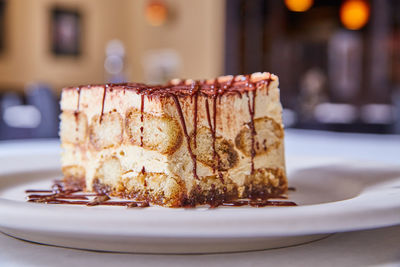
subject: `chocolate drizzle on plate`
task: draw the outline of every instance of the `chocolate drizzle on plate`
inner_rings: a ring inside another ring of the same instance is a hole
[[[267,200],[238,200],[236,201],[224,202],[219,206],[236,206],[234,207],[243,206],[261,207],[270,206],[279,206],[283,207],[292,206],[297,206],[297,204],[293,202],[289,201],[285,201]]]
[[[84,192],[79,188],[65,188],[64,183],[60,180],[55,180],[51,190],[43,189],[29,189],[24,192],[27,194],[27,201],[35,203],[54,204],[82,205],[91,206],[124,206],[130,208],[138,207],[139,208],[149,207],[150,203],[147,201],[142,201],[124,200],[112,198],[105,192],[108,190],[98,190],[102,193],[90,193]],[[279,196],[271,196],[264,198],[260,196],[248,199],[230,200],[223,200],[216,197],[211,197],[209,200],[209,208],[215,208],[220,206],[225,207],[231,207],[248,206],[255,207],[278,206],[284,207],[289,206],[297,206],[297,204],[291,201],[287,201],[287,198],[284,194]],[[195,205],[186,205],[185,208],[195,208]],[[215,185],[212,185],[211,192],[215,191]],[[223,191],[227,191],[225,187]],[[278,199],[285,199],[283,200],[276,200]]]
[[[116,201],[111,199],[107,194],[85,193],[81,189],[77,188],[65,188],[63,181],[55,180],[51,190],[34,190],[30,189],[25,191],[26,195],[28,193],[27,200],[29,202],[51,204],[59,204],[78,205],[95,206],[100,205],[115,206],[138,207],[148,207],[149,203],[146,201],[133,201],[129,200],[125,201]]]

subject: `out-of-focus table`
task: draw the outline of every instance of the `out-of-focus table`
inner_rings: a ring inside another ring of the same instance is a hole
[[[127,254],[93,252],[40,245],[15,239],[0,233],[0,266],[110,266],[114,265],[123,266],[141,265],[146,266],[261,266],[269,265],[284,266],[369,266],[373,265],[400,266],[400,225],[385,228],[334,234],[324,239],[310,243],[292,247],[252,252],[199,255],[161,255]],[[286,153],[291,156],[308,156],[337,157],[370,161],[380,161],[400,165],[400,136],[379,135],[343,134],[310,131],[288,130],[286,134]],[[17,155],[22,149],[31,153],[40,150],[42,154],[53,154],[59,150],[58,141],[0,142],[0,154]]]

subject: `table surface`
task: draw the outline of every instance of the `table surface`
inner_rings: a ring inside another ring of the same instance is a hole
[[[199,255],[161,255],[127,254],[94,252],[41,245],[19,240],[0,233],[0,266],[68,266],[83,265],[110,266],[116,263],[120,266],[144,265],[149,266],[179,266],[183,265],[198,266],[256,266],[272,265],[285,266],[383,266],[400,266],[400,225],[385,228],[334,234],[321,240],[302,245],[284,248],[252,252]],[[381,161],[392,164],[400,165],[400,136],[381,135],[345,134],[311,131],[287,130],[285,144],[287,154],[292,156],[307,155],[327,157],[341,156],[342,158],[357,159],[371,161]],[[17,155],[21,150],[34,152],[39,150],[43,153],[53,153],[59,151],[59,143],[53,140],[0,142],[0,154]]]
[[[127,254],[93,252],[40,245],[23,241],[4,235],[0,234],[0,266],[125,266],[192,266],[263,266],[267,265],[276,266],[361,266],[383,265],[388,266],[400,266],[400,226],[371,230],[337,234],[332,235],[322,240],[292,247],[253,252],[198,255],[161,255]]]

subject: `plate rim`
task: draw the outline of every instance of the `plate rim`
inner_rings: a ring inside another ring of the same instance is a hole
[[[43,230],[43,218],[48,218],[46,231],[78,232],[87,234],[92,233],[114,234],[136,236],[192,237],[196,238],[207,237],[241,237],[282,236],[312,234],[319,234],[370,229],[400,224],[400,194],[395,195],[393,200],[393,194],[384,196],[371,207],[367,206],[363,201],[363,197],[376,193],[379,188],[375,190],[363,192],[353,198],[333,202],[293,207],[238,208],[217,209],[173,209],[158,207],[152,207],[144,209],[128,209],[121,213],[121,207],[87,207],[44,205],[0,198],[0,229],[15,228],[21,228],[35,230]],[[337,216],[342,216],[342,220],[333,227],[328,223]],[[78,228],[65,223],[78,221],[87,227]],[[378,163],[381,167],[400,168],[391,164]],[[212,221],[218,227],[207,228],[211,215]],[[21,212],[23,212],[25,219],[30,221],[29,225],[21,221]],[[160,221],[160,215],[168,227],[157,225]],[[146,227],[139,229],[134,228],[131,224],[138,224]],[[11,174],[7,172],[0,174],[0,178]],[[306,223],[311,221],[313,226],[305,227]],[[354,225],[354,217],[360,224]],[[179,219],[179,227],[173,223]],[[64,218],[65,213],[69,213],[69,218]],[[117,228],[109,228],[116,223]],[[122,222],[119,215],[124,214]],[[347,205],[347,209],[343,209],[343,204]],[[225,225],[228,220],[231,225]],[[274,228],[264,227],[274,225]],[[13,176],[19,172],[12,172]],[[182,227],[186,223],[191,225]],[[295,220],[296,224],[290,225]],[[55,170],[54,167],[47,170]],[[371,216],[372,213],[379,216]],[[35,172],[45,171],[42,169]],[[328,208],[328,213],[324,209]]]

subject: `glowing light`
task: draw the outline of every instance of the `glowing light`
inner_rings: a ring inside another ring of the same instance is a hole
[[[146,10],[145,12],[148,23],[153,26],[160,26],[166,23],[168,12],[166,5],[163,2],[159,1],[153,0],[146,6]]]
[[[285,4],[288,9],[295,12],[302,12],[306,11],[312,7],[314,1],[312,0],[284,0]]]
[[[343,3],[340,9],[340,18],[342,23],[347,29],[354,30],[358,30],[365,26],[369,19],[370,15],[370,7],[368,3],[364,0],[347,0],[343,2]]]

